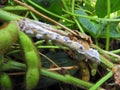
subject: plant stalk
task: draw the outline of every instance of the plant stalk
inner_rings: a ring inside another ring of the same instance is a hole
[[[111,70],[110,72],[101,79],[95,84],[94,85],[93,87],[88,90],[98,90],[99,87],[107,80],[111,77],[112,77],[113,73]]]
[[[107,31],[106,40],[106,50],[109,50],[110,42],[110,22],[108,22],[107,25],[107,29],[106,33]],[[111,6],[110,8],[111,3],[110,0],[107,0],[107,12],[108,18],[110,18]]]

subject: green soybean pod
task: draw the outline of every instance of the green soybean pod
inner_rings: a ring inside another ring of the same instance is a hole
[[[40,56],[38,54],[37,50],[33,44],[30,38],[25,34],[23,33],[25,32],[19,31],[19,37],[20,43],[24,51],[25,57],[25,61],[27,66],[26,79],[25,77],[26,81],[25,79],[26,85],[26,90],[30,90],[34,88],[37,84],[39,80],[40,74],[40,66],[41,68]]]
[[[9,48],[17,39],[18,35],[18,26],[16,21],[12,21],[8,23],[7,23],[4,25],[0,27],[0,54],[4,54],[4,53],[8,47]]]
[[[12,82],[10,78],[6,73],[2,73],[0,76],[0,88],[1,86],[0,90],[12,90]]]

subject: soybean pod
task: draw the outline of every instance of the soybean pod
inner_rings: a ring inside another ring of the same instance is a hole
[[[19,31],[19,40],[22,47],[24,51],[25,56],[25,60],[27,67],[26,76],[25,80],[26,84],[26,90],[30,90],[34,88],[37,84],[39,80],[40,74],[40,66],[41,68],[40,56],[38,55],[38,51],[37,50],[33,44],[30,38],[25,34],[23,33],[25,32]]]
[[[6,24],[0,27],[0,54],[4,54],[6,50],[7,49],[17,40],[18,34],[18,26],[16,21],[11,21],[10,23],[6,23]]]
[[[12,90],[12,82],[10,78],[6,73],[2,73],[1,75],[0,73],[0,90]]]

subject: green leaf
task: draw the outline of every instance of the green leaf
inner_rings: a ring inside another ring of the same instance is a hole
[[[85,32],[91,33],[89,34],[94,37],[95,37],[95,35],[97,32],[98,28],[98,24],[94,23],[88,19],[87,18],[77,17],[77,18],[79,22],[83,27]],[[83,10],[75,10],[75,14],[78,14],[87,16],[86,12]]]
[[[120,37],[120,31],[118,29],[117,31],[117,27],[119,22],[110,22],[110,37],[112,38],[116,38]],[[99,35],[100,38],[106,38],[107,34],[106,33],[107,22],[104,22],[101,26],[100,32]]]
[[[46,54],[45,55],[55,62],[55,63],[61,67],[63,67],[77,65],[77,61],[71,59],[65,52],[61,51],[56,51],[58,52],[51,52],[53,53],[49,52]],[[45,87],[47,87],[54,84],[55,83],[59,81],[56,81],[56,80],[45,77],[42,77],[40,80],[39,85],[38,86],[42,84],[42,86],[41,87],[37,87],[37,89]],[[42,67],[49,68],[50,68],[50,67],[52,63],[50,61],[43,57],[41,57],[42,63]],[[72,76],[77,70],[77,69],[75,70],[70,70],[68,71]]]
[[[56,51],[58,52],[52,52],[54,53],[49,52],[45,55],[55,62],[58,66],[63,67],[72,66],[77,64],[77,62],[69,57],[65,52],[61,51]],[[52,63],[45,58],[43,57],[41,58],[42,62],[42,67],[49,68],[50,68],[50,67]],[[72,69],[74,70],[69,70],[69,73],[72,75],[76,72],[77,68],[76,70]]]
[[[58,15],[62,15],[62,7],[60,1],[61,0],[32,0],[32,1],[41,6],[49,11]],[[40,12],[50,17],[51,18],[56,19],[58,19],[54,17],[50,15],[49,15],[46,13],[40,10],[39,9]]]
[[[87,32],[94,38],[98,37],[99,38],[106,38],[107,32],[106,34],[107,21],[101,22],[95,22],[88,20],[90,19],[79,17],[77,17],[77,18],[79,22],[83,27],[85,32]],[[117,29],[118,22],[110,22],[110,37],[112,38],[116,38],[120,37],[120,33]],[[78,14],[87,16],[86,12],[83,10],[76,10],[75,13]]]
[[[97,17],[101,17],[101,18],[106,16],[107,14],[107,0],[97,0],[95,8],[96,12],[96,14],[99,16]],[[120,5],[120,0],[111,0],[111,13],[116,11],[120,10],[120,6],[119,3]]]

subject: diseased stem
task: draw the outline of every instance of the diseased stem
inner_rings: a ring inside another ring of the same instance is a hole
[[[61,24],[54,20],[48,17],[37,11],[32,7],[27,5],[27,4],[21,2],[17,0],[13,0],[23,6],[27,7],[27,8],[40,16],[48,20],[57,25],[58,25],[68,31],[77,36],[77,34],[75,32]]]
[[[99,63],[100,61],[99,53],[95,49],[91,48],[86,49],[86,48],[81,42],[77,41],[75,41],[71,40],[69,36],[61,35],[62,34],[58,31],[63,31],[61,30],[57,30],[58,32],[55,31],[55,27],[54,29],[51,25],[44,23],[32,20],[26,19],[22,20],[18,22],[19,23],[19,27],[22,27],[21,30],[22,31],[26,32],[28,34],[34,35],[36,38],[41,39],[41,38],[53,41],[55,44],[59,44],[60,45],[65,46],[76,52],[80,55],[81,54],[87,56],[85,57],[93,61],[94,62],[95,62]],[[81,40],[80,38],[79,40]]]

